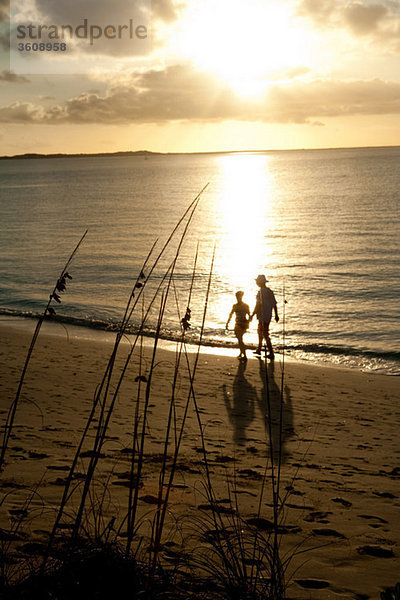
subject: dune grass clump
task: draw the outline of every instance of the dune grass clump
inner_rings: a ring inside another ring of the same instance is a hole
[[[23,581],[3,589],[3,599],[8,600],[87,600],[91,599],[102,600],[108,600],[112,598],[138,598],[142,596],[146,587],[146,577],[134,560],[125,558],[124,554],[111,546],[106,547],[86,547],[80,551],[77,549],[67,557],[58,568],[50,569],[45,573],[37,572],[33,573]],[[154,586],[157,591],[154,597],[165,598],[165,593],[168,589],[168,582],[160,576]]]
[[[400,582],[398,582],[395,586],[394,588],[389,588],[380,594],[380,600],[400,600]]]

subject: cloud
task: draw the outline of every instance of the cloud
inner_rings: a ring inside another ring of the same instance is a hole
[[[179,18],[181,12],[185,6],[185,2],[176,2],[173,0],[151,0],[151,12],[152,18],[157,18],[167,23],[171,23],[175,21]]]
[[[29,79],[24,76],[15,74],[14,72],[7,70],[3,70],[0,74],[0,81],[12,83],[28,83]]]
[[[13,40],[52,42],[56,40],[63,40],[67,43],[68,55],[78,57],[87,54],[100,56],[127,57],[149,54],[150,48],[151,0],[86,0],[70,0],[66,2],[50,0],[33,0],[25,5],[21,2],[19,12],[13,14],[12,27]],[[17,34],[16,27],[17,23],[21,31]],[[141,33],[137,34],[139,26]],[[18,38],[22,33],[24,37]]]
[[[5,123],[17,123],[21,124],[32,123],[41,123],[46,120],[46,114],[44,108],[40,106],[36,106],[31,103],[15,102],[7,106],[0,108],[0,122]]]
[[[0,0],[0,22],[8,20],[9,16],[9,8],[10,0]]]
[[[333,117],[355,115],[400,114],[400,82],[386,82],[379,79],[365,81],[341,81],[321,80],[285,86],[277,86],[271,89],[269,96],[269,105],[273,110],[271,117],[278,118],[280,122],[288,122],[307,123],[311,119],[325,117]]]
[[[87,92],[71,98],[62,104],[56,104],[49,107],[18,102],[0,108],[0,122],[59,124],[115,124],[152,123],[174,121],[199,121],[204,122],[230,120],[260,121],[279,123],[298,123],[319,124],[323,118],[362,114],[367,115],[400,114],[400,83],[377,79],[365,81],[344,81],[322,80],[307,81],[297,80],[272,84],[263,97],[251,100],[238,97],[230,88],[223,86],[209,74],[192,70],[189,66],[172,66],[164,70],[153,70],[140,74],[133,74],[129,85],[115,84],[103,95],[93,92]]]
[[[335,28],[348,30],[356,37],[362,36],[371,38],[372,41],[378,42],[385,47],[395,51],[400,51],[399,39],[400,35],[400,7],[399,2],[391,0],[375,0],[375,2],[368,2],[357,0],[348,2],[347,0],[299,0],[296,9],[296,14],[311,21],[321,29]]]
[[[0,46],[3,50],[8,51],[9,49],[9,0],[0,0]]]
[[[299,16],[303,17],[308,18],[319,24],[326,23],[330,19],[333,14],[335,10],[336,0],[301,0],[297,6],[296,12]]]
[[[288,68],[278,71],[273,79],[281,80],[284,79],[294,79],[310,73],[311,72],[310,68],[303,66],[298,66],[296,67]]]
[[[115,123],[138,121],[143,122],[152,122],[193,119],[223,119],[225,115],[234,117],[238,112],[232,94],[228,88],[221,87],[217,80],[209,74],[197,72],[186,66],[173,66],[163,70],[152,70],[139,75],[134,75],[130,85],[114,85],[104,97],[94,94],[83,94],[67,101],[64,107],[66,118],[74,122],[92,122]]]
[[[358,2],[344,7],[343,12],[344,18],[348,25],[356,35],[363,35],[375,32],[379,26],[379,24],[388,13],[388,8],[380,4],[364,5]]]
[[[25,4],[21,1],[19,13],[13,15],[13,24],[25,26],[24,32],[26,41],[31,41],[30,37],[46,42],[54,41],[55,31],[67,42],[69,55],[81,56],[86,54],[124,58],[128,57],[149,55],[153,47],[160,46],[159,29],[165,28],[178,19],[185,6],[184,1],[174,0],[95,0],[71,0],[67,2],[51,0],[33,0]],[[29,24],[33,24],[33,29],[29,30]],[[18,35],[13,27],[13,34]],[[32,37],[28,31],[33,31]]]
[[[39,14],[48,18],[56,22],[77,22],[85,18],[102,23],[110,22],[110,18],[114,20],[124,21],[134,16],[150,12],[151,18],[160,19],[166,22],[171,22],[177,19],[185,5],[184,1],[170,0],[113,0],[112,4],[109,0],[68,0],[68,2],[63,2],[51,0],[35,0],[36,9]],[[0,0],[1,3],[6,0]]]
[[[8,52],[9,50],[10,43],[8,34],[4,34],[0,32],[0,47],[3,48],[4,51]]]

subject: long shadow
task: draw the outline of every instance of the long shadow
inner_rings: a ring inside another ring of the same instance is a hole
[[[266,438],[270,438],[270,447],[275,461],[277,461],[281,451],[281,464],[284,464],[290,455],[286,445],[289,439],[295,435],[293,413],[293,409],[289,385],[285,385],[283,396],[275,378],[275,362],[269,362],[267,366],[261,358],[259,359],[259,373],[262,384],[261,395],[257,397],[259,409],[264,420],[265,424]]]
[[[238,367],[232,388],[232,396],[227,390],[227,386],[223,384],[223,395],[226,408],[229,419],[233,427],[233,439],[236,444],[243,446],[246,441],[246,429],[254,419],[255,415],[255,405],[258,400],[256,388],[250,384],[245,375],[247,365],[247,361],[240,361]]]

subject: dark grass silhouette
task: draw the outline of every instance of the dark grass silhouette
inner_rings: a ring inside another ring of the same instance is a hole
[[[68,271],[68,269],[85,238],[89,230],[86,230],[68,259],[58,278],[43,312],[37,323],[22,371],[15,398],[10,406],[5,423],[2,427],[2,441],[0,455],[0,475],[3,470],[6,453],[8,446],[14,423],[16,414],[20,399],[25,377],[28,370],[31,357],[43,323],[47,316],[53,316],[56,314],[52,305],[55,302],[61,304],[61,298],[59,294],[65,292],[67,281],[72,278]]]

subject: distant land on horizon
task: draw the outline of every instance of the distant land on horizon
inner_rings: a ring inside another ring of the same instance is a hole
[[[143,156],[164,154],[160,152],[154,152],[143,150],[138,151],[123,151],[99,153],[53,153],[49,154],[35,153],[28,153],[17,155],[6,155],[0,156],[0,160],[21,159],[29,159],[34,158],[39,159],[62,158],[70,158],[93,157],[104,157],[117,156],[115,157],[139,155]]]
[[[209,154],[225,154],[248,153],[283,152],[314,151],[329,150],[345,150],[358,149],[362,150],[376,148],[393,148],[400,147],[399,145],[391,145],[387,146],[335,147],[317,148],[304,148],[282,149],[248,150],[232,150],[185,152],[160,152],[144,150],[132,151],[101,152],[97,153],[53,153],[49,154],[37,153],[27,153],[16,155],[6,155],[0,156],[0,160],[23,159],[41,159],[64,158],[108,157],[145,156],[143,157],[154,156],[178,155]]]

